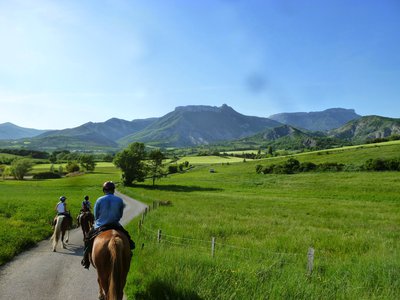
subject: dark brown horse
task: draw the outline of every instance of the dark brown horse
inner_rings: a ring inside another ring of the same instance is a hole
[[[56,252],[56,248],[59,241],[61,237],[62,246],[65,250],[66,246],[65,243],[68,243],[69,237],[69,231],[72,225],[72,218],[64,215],[61,215],[57,216],[53,234],[51,238],[53,247],[53,252]],[[66,233],[66,239],[64,244],[64,237]]]
[[[88,233],[92,227],[94,222],[94,215],[89,211],[85,211],[84,213],[83,211],[80,217],[80,224],[82,229],[83,235],[83,241],[86,238]]]
[[[99,289],[99,299],[106,300],[123,300],[123,292],[126,282],[126,278],[130,267],[131,255],[129,241],[125,234],[113,229],[100,233],[94,240],[91,256],[92,265],[97,269]]]

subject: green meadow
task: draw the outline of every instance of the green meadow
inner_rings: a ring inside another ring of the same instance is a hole
[[[67,206],[71,213],[74,217],[78,215],[81,203],[85,195],[89,195],[92,202],[102,194],[102,183],[107,180],[113,180],[118,182],[121,174],[110,164],[103,164],[97,168],[95,172],[81,176],[71,177],[49,180],[25,180],[21,181],[9,180],[0,180],[0,265],[4,264],[14,256],[24,250],[34,245],[35,243],[48,237],[52,234],[51,221],[55,215],[54,209],[61,195],[67,196]],[[50,165],[36,165],[32,173],[38,170],[49,170]]]
[[[144,218],[142,229],[138,231],[138,218],[129,225],[139,246],[135,253],[126,291],[131,299],[398,299],[400,295],[400,191],[398,172],[353,172],[305,173],[290,175],[255,174],[255,164],[268,164],[274,159],[268,160],[231,164],[200,165],[184,174],[178,174],[164,178],[153,188],[150,182],[131,188],[124,188],[123,192],[152,206],[153,201],[171,201],[172,205],[151,210]],[[398,157],[400,147],[398,143],[335,150],[328,153],[312,153],[295,156],[303,161],[352,163],[361,164],[365,159],[379,157]],[[315,250],[312,272],[308,269],[308,251],[311,246]],[[211,256],[211,240],[215,237],[215,253]],[[158,229],[161,229],[161,242],[157,240]],[[210,166],[214,167],[215,173],[209,173]]]
[[[192,165],[216,164],[221,163],[234,163],[243,162],[243,158],[227,156],[215,156],[209,155],[211,156],[186,156],[178,160],[177,163],[183,163],[187,161]],[[245,159],[249,161],[252,159]]]
[[[202,157],[201,162],[194,163],[194,157],[184,157],[194,167],[183,173],[173,174],[159,180],[154,188],[150,180],[131,187],[119,187],[120,191],[150,205],[151,209],[146,216],[136,218],[127,226],[136,243],[131,269],[125,291],[129,299],[400,299],[400,189],[398,172],[312,172],[288,175],[270,174],[257,174],[254,167],[258,164],[266,165],[289,159],[284,157],[233,163],[228,164],[213,157]],[[78,213],[81,200],[86,193],[94,200],[101,195],[101,184],[106,180],[119,181],[120,173],[110,164],[99,164],[94,173],[80,176],[49,180],[0,181],[0,265],[17,253],[51,234],[50,220],[54,215],[54,207],[60,195],[66,195],[73,215]],[[317,163],[332,162],[360,165],[370,158],[399,158],[400,143],[383,143],[298,154],[297,160]],[[314,248],[313,266],[309,266],[308,250]],[[166,205],[153,209],[153,201],[164,201]],[[137,223],[143,218],[144,222],[140,231]],[[212,256],[212,238],[216,239]],[[156,238],[161,229],[161,240]],[[34,168],[49,168],[51,165]]]

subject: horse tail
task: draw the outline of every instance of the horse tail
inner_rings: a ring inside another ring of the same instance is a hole
[[[122,273],[124,269],[123,266],[123,250],[124,246],[123,241],[120,237],[116,236],[117,237],[112,237],[108,244],[108,248],[110,252],[111,260],[111,265],[110,282],[107,299],[122,299],[123,295],[123,290],[124,286],[122,278]]]
[[[60,237],[61,231],[61,227],[63,222],[64,216],[58,216],[57,219],[53,234],[51,238],[51,239],[53,242],[53,246],[54,250],[57,244]]]

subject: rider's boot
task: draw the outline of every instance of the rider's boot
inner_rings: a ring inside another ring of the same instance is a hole
[[[83,258],[81,262],[81,264],[85,269],[89,269],[90,265],[90,263],[89,254],[90,250],[88,245],[85,245],[84,253],[83,254]]]

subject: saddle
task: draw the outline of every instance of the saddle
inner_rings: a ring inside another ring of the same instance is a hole
[[[109,230],[116,230],[121,232],[126,235],[129,241],[130,247],[131,250],[135,249],[135,243],[131,238],[128,231],[125,230],[121,225],[117,224],[108,224],[101,226],[96,229],[92,228],[87,235],[84,241],[85,245],[85,247],[83,257],[81,264],[87,269],[89,268],[90,264],[90,258],[94,240],[101,232]],[[132,251],[131,254],[132,256]]]
[[[94,229],[90,230],[85,240],[85,242],[91,243],[92,244],[96,236],[97,236],[102,232],[109,230],[116,230],[121,232],[126,235],[129,241],[131,250],[135,249],[135,244],[133,240],[131,238],[128,231],[125,230],[122,225],[116,224],[107,224]]]

